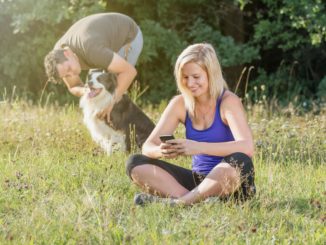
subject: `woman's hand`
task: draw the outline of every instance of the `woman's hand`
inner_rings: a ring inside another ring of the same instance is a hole
[[[180,155],[193,155],[200,154],[200,142],[195,141],[187,139],[175,139],[167,141],[167,143],[171,144],[171,148],[170,150],[175,152],[175,154]]]
[[[166,142],[167,143],[161,143],[160,146],[161,153],[163,157],[168,158],[174,158],[178,156],[179,155],[173,147],[174,146],[170,143]]]

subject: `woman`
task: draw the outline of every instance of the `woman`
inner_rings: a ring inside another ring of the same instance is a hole
[[[142,193],[135,196],[135,204],[142,204],[149,202],[164,202],[189,205],[205,199],[211,196],[216,196],[224,199],[231,197],[244,200],[250,197],[255,193],[254,176],[254,168],[251,160],[254,150],[253,138],[249,127],[241,101],[236,95],[227,90],[227,86],[223,78],[221,68],[214,49],[210,44],[201,43],[189,46],[181,53],[177,60],[174,72],[178,88],[182,94],[172,99],[165,110],[157,125],[143,146],[143,155],[132,155],[127,162],[127,173],[135,184],[139,185],[142,189],[154,195]],[[167,158],[173,158],[192,155],[192,170],[183,168],[158,159],[162,157]],[[185,124],[186,132],[186,139],[175,139],[169,140],[164,143],[160,141],[160,135],[173,134],[179,123]]]

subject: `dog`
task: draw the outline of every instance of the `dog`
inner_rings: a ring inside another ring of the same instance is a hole
[[[109,155],[115,150],[126,151],[131,151],[131,142],[133,139],[139,148],[140,148],[153,130],[155,126],[154,124],[139,107],[134,104],[127,95],[123,95],[121,100],[113,106],[110,116],[110,124],[106,120],[100,120],[97,116],[97,114],[112,103],[113,103],[113,97],[117,85],[117,81],[115,75],[109,73],[98,71],[93,71],[89,73],[85,87],[85,92],[80,101],[80,107],[82,108],[84,116],[84,122],[88,129],[94,141],[100,145],[105,152]]]

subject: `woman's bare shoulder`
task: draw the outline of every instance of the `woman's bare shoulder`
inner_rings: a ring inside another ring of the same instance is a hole
[[[177,95],[175,96],[170,100],[169,105],[175,107],[180,108],[184,108],[184,99],[182,95]]]
[[[171,103],[172,101],[176,103],[180,103],[180,102],[184,103],[184,99],[182,95],[177,95],[175,96],[171,99]]]
[[[179,121],[183,122],[186,114],[186,111],[184,99],[182,95],[176,95],[170,100],[169,105],[169,106],[174,113],[178,116],[179,120]]]
[[[235,94],[229,90],[225,92],[223,96],[220,108],[221,116],[222,119],[225,124],[228,124],[226,118],[226,114],[244,114],[245,112],[241,99]]]
[[[238,105],[242,105],[241,99],[235,94],[232,92],[228,90],[227,89],[224,94],[222,99],[221,106]]]

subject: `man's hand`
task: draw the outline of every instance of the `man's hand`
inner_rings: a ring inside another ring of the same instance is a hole
[[[83,84],[79,86],[72,87],[68,89],[71,94],[75,96],[79,97],[83,96],[86,92],[86,89]]]
[[[98,113],[97,116],[100,120],[107,120],[107,122],[110,122],[110,114],[113,108],[114,104],[115,103],[110,103],[109,106],[108,106],[103,110]]]
[[[98,118],[102,120],[107,120],[107,121],[109,124],[111,120],[110,119],[110,115],[114,105],[119,102],[122,97],[116,94],[115,94],[113,98],[112,104],[111,102],[104,110],[100,111],[97,115]]]

